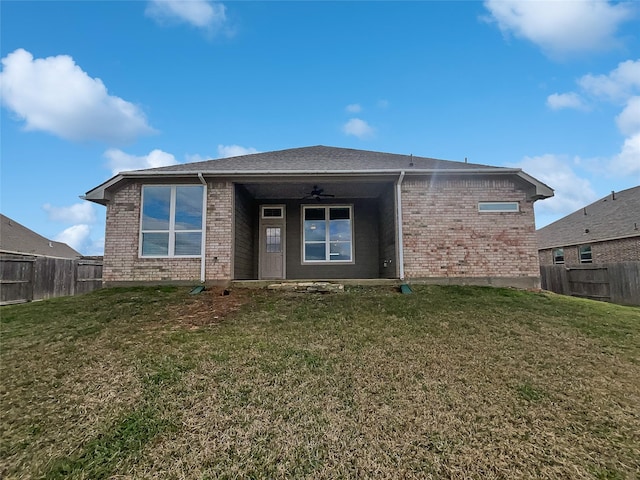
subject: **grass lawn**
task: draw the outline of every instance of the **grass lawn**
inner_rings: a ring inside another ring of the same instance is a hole
[[[188,289],[173,287],[106,289],[86,295],[1,308],[0,478],[90,479],[111,478],[376,478],[569,478],[640,479],[640,309],[547,294],[493,288],[423,286],[404,296],[388,288],[350,288],[343,294],[320,295],[235,289],[226,297],[213,290],[190,296]]]

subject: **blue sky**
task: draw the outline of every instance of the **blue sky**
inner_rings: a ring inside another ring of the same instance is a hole
[[[45,236],[68,243],[86,255],[103,253],[105,207],[79,200],[80,195],[111,177],[116,171],[320,144],[324,145],[408,154],[523,169],[556,189],[556,197],[536,204],[537,226],[543,226],[611,192],[640,184],[640,2],[556,1],[293,2],[187,1],[110,1],[66,2],[1,1],[0,6],[1,183],[0,212]]]

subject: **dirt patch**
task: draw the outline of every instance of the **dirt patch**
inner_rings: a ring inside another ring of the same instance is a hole
[[[205,326],[221,323],[227,316],[239,310],[242,306],[251,301],[252,295],[252,291],[248,289],[235,289],[219,287],[208,287],[199,294],[190,295],[190,301],[183,304],[174,306],[169,312],[174,319],[175,317],[176,326],[180,326],[195,329]]]

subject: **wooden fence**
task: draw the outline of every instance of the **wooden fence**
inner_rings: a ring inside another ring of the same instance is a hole
[[[65,259],[35,256],[0,254],[0,305],[4,305],[85,293],[101,288],[102,284],[102,260],[89,258],[79,259]]]
[[[640,262],[622,262],[597,265],[583,265],[577,266],[551,265],[541,266],[541,283],[543,289],[562,294],[588,298],[626,305],[640,305]]]

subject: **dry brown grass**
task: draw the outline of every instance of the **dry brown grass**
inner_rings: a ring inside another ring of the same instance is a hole
[[[638,478],[640,472],[640,310],[546,294],[482,288],[423,287],[407,297],[387,289],[353,288],[343,295],[313,295],[241,291],[191,296],[184,289],[107,291],[85,297],[98,310],[111,304],[146,303],[132,317],[116,312],[96,332],[51,342],[51,334],[86,318],[82,314],[52,327],[46,339],[31,325],[18,323],[33,305],[3,309],[3,357],[2,410],[9,427],[2,427],[1,475],[10,478],[366,478]],[[46,308],[55,317],[62,300]],[[38,345],[40,354],[34,359],[28,346]]]

